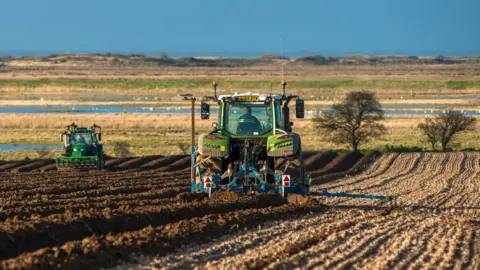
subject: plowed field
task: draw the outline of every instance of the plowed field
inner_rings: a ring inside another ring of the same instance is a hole
[[[480,267],[480,155],[472,153],[367,155],[308,153],[306,163],[308,169],[317,185],[312,190],[326,187],[331,191],[342,191],[354,193],[371,193],[396,196],[398,207],[391,209],[387,202],[360,199],[312,197],[308,199],[288,198],[296,203],[285,204],[276,194],[239,195],[228,192],[216,193],[210,201],[203,194],[190,194],[189,177],[189,156],[151,157],[107,160],[107,170],[102,172],[56,172],[49,161],[35,162],[10,162],[1,164],[0,187],[0,269],[42,269],[46,268],[93,269],[113,267],[119,269],[184,268],[344,268],[403,269],[428,267],[460,269]]]

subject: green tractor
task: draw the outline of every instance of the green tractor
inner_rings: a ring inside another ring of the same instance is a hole
[[[248,93],[216,96],[216,85],[214,81],[215,97],[206,98],[201,104],[201,119],[210,119],[210,105],[208,100],[213,100],[219,105],[219,114],[218,123],[213,123],[213,130],[208,133],[199,136],[197,149],[192,148],[192,168],[195,177],[192,181],[192,192],[205,192],[210,193],[216,190],[229,190],[241,192],[267,192],[272,191],[284,194],[289,193],[308,194],[310,178],[305,175],[305,169],[301,139],[300,135],[292,131],[293,122],[290,121],[290,110],[289,105],[292,100],[296,100],[295,109],[296,118],[304,118],[304,101],[297,96],[285,95],[286,82],[282,81],[283,95]]]
[[[300,135],[292,131],[293,122],[290,121],[290,112],[289,103],[295,98],[295,112],[296,118],[304,118],[304,100],[292,95],[285,96],[286,81],[282,80],[283,95],[248,93],[216,96],[216,82],[213,83],[215,93],[214,97],[205,97],[201,105],[201,119],[209,119],[210,111],[209,100],[214,100],[219,106],[218,123],[213,123],[213,130],[208,133],[199,135],[198,148],[192,145],[192,169],[191,192],[205,192],[212,196],[212,191],[218,190],[244,192],[274,192],[281,193],[284,199],[288,193],[334,197],[364,198],[369,199],[393,201],[394,197],[369,194],[351,194],[343,192],[330,192],[325,188],[318,192],[310,192],[310,176],[305,174],[305,166]],[[190,99],[194,105],[195,98],[186,96]],[[194,127],[194,116],[191,123]]]
[[[102,143],[100,143],[102,135],[101,131],[101,127],[94,124],[91,128],[79,127],[73,123],[66,127],[66,131],[60,135],[60,141],[65,143],[62,155],[56,158],[56,165],[58,170],[102,170],[104,167],[104,156]]]

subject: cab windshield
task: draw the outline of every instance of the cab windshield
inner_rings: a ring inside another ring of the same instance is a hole
[[[236,135],[261,135],[267,133],[272,130],[272,120],[273,116],[271,104],[261,104],[257,105],[251,104],[243,104],[226,104],[225,118],[224,121],[226,130],[230,133]]]
[[[71,144],[92,144],[96,141],[92,133],[75,133],[71,135]]]

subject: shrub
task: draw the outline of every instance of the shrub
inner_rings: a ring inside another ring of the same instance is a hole
[[[180,150],[182,153],[182,154],[186,155],[188,154],[189,146],[188,144],[181,142],[177,143],[176,145]]]
[[[125,157],[132,156],[132,154],[129,149],[130,147],[130,146],[127,142],[121,141],[119,142],[115,142],[114,144],[113,151],[116,157],[120,158]]]
[[[418,152],[422,152],[425,150],[417,146],[410,146],[398,145],[400,146],[388,145],[388,143],[385,147],[385,152],[392,152],[405,153]]]
[[[42,146],[42,147],[36,150],[37,154],[39,159],[45,159],[50,158],[51,154],[51,151],[47,148],[44,146]]]

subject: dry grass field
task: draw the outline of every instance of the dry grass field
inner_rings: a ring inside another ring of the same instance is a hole
[[[219,67],[184,67],[146,64],[133,56],[128,59],[116,56],[76,56],[61,55],[44,58],[28,58],[9,61],[0,75],[0,106],[83,106],[120,105],[142,108],[189,109],[189,103],[178,100],[174,95],[187,92],[200,96],[212,95],[211,82],[215,78],[220,84],[218,94],[247,91],[268,92],[280,92],[281,60],[262,62],[247,66]],[[473,110],[479,110],[478,99],[438,98],[438,95],[455,96],[477,96],[480,92],[480,66],[476,64],[441,64],[332,65],[318,66],[289,60],[285,65],[285,77],[289,82],[288,93],[300,95],[306,98],[306,110],[325,110],[351,90],[368,89],[375,92],[384,106],[394,106],[398,110],[412,106],[427,106],[432,105]],[[104,144],[126,141],[131,145],[131,152],[136,155],[152,155],[179,154],[183,152],[179,146],[189,143],[188,133],[190,129],[188,115],[133,113],[112,114],[0,114],[0,126],[2,130],[0,144],[58,144],[58,135],[66,125],[74,122],[81,125],[89,126],[95,123],[105,128]],[[388,116],[385,123],[389,131],[385,136],[364,145],[363,149],[382,149],[389,145],[399,145],[428,147],[416,128],[423,116]],[[316,132],[308,118],[295,121],[294,129],[304,137],[304,146],[307,150],[340,149],[346,146],[331,143]],[[453,145],[455,149],[480,148],[477,132],[468,132],[461,135]],[[24,150],[1,154],[3,159],[37,158],[37,151]],[[211,121],[197,121],[197,132],[210,130]],[[111,63],[115,57],[124,61],[120,66]],[[360,64],[363,58],[352,58]]]
[[[134,60],[120,65],[110,65],[99,57],[92,57],[81,60],[72,57],[66,63],[52,64],[59,59],[53,61],[25,60],[14,60],[7,62],[5,72],[0,72],[0,90],[4,99],[22,100],[31,95],[57,95],[62,95],[63,99],[72,99],[78,101],[88,101],[92,95],[105,96],[124,96],[129,98],[143,96],[166,98],[187,91],[199,96],[211,93],[210,82],[215,79],[220,83],[219,92],[244,91],[252,90],[268,93],[272,90],[280,90],[281,68],[281,61],[256,62],[252,65],[227,67],[183,67],[163,65],[153,65],[143,62],[138,66]],[[433,95],[471,95],[479,93],[480,66],[476,64],[421,64],[421,61],[416,64],[384,65],[329,65],[321,66],[288,60],[285,64],[285,78],[290,82],[289,87],[292,94],[301,94],[307,99],[315,99],[340,97],[347,91],[360,88],[367,88],[377,92],[380,98],[391,99],[410,98],[413,93],[416,98],[431,99]]]
[[[0,137],[0,143],[7,144],[61,144],[58,140],[58,135],[64,130],[65,126],[73,122],[88,127],[95,123],[104,129],[103,143],[110,146],[116,142],[124,141],[130,144],[130,151],[136,155],[166,155],[183,153],[179,145],[190,145],[190,115],[174,114],[120,113],[122,114],[94,114],[80,115],[58,114],[0,114],[0,127],[3,131]],[[417,146],[428,150],[430,146],[417,128],[418,124],[423,121],[424,116],[402,115],[404,116],[387,116],[384,123],[388,130],[386,134],[380,138],[369,142],[361,147],[362,149],[381,150],[385,149],[387,145],[394,146]],[[330,142],[328,138],[321,135],[313,126],[310,115],[304,119],[294,119],[294,130],[302,136],[304,150],[311,150],[344,149],[346,146]],[[459,150],[469,148],[480,149],[480,135],[476,130],[466,132],[458,136],[452,144],[453,148]],[[1,157],[10,160],[39,157],[37,151],[23,150],[5,154]],[[211,123],[217,119],[214,114],[211,120],[201,120],[197,114],[196,125],[197,134],[205,132],[211,129]],[[113,150],[107,148],[106,152],[111,155]],[[59,151],[52,151],[51,156],[57,155]]]

